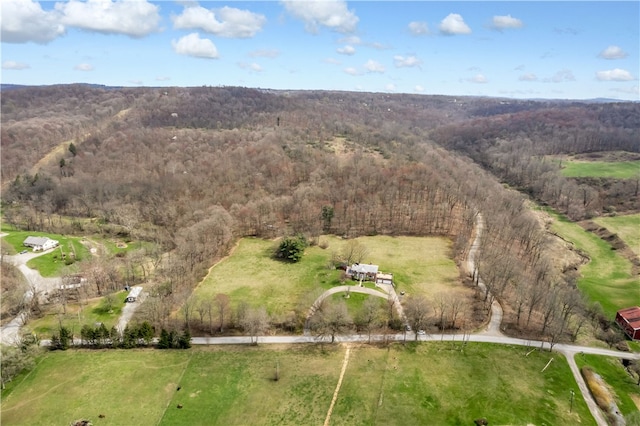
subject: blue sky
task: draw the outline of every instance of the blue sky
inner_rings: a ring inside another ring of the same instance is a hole
[[[178,86],[225,85],[281,89],[314,89],[456,95],[480,95],[519,98],[591,99],[599,97],[639,101],[640,1],[613,2],[553,1],[523,2],[347,1],[213,1],[77,0],[67,1],[1,0],[1,83],[28,84],[90,83],[120,86]]]

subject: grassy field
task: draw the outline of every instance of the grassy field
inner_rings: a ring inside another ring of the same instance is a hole
[[[322,241],[328,243],[329,248],[308,247],[301,262],[290,264],[274,260],[270,256],[275,242],[249,238],[242,239],[231,255],[213,267],[196,290],[196,298],[211,298],[217,293],[227,293],[234,304],[245,301],[252,305],[265,306],[269,313],[288,313],[301,304],[307,307],[325,290],[340,284],[340,271],[327,268],[333,253],[339,253],[346,241],[335,237],[322,237]],[[372,236],[358,239],[370,252],[364,262],[379,264],[381,271],[393,273],[398,291],[416,292],[431,294],[441,291],[465,291],[458,279],[459,275],[457,267],[449,257],[450,243],[447,239],[434,237],[422,238]]]
[[[581,277],[579,280],[578,285],[582,292],[588,296],[589,300],[599,302],[608,316],[613,319],[617,310],[625,307],[637,305],[638,301],[638,278],[631,275],[631,263],[616,253],[608,243],[574,223],[557,214],[549,212],[554,219],[552,229],[564,238],[574,243],[576,247],[586,253],[590,257],[590,262],[580,268]]]
[[[640,409],[640,388],[631,376],[627,373],[619,360],[612,358],[593,355],[583,354],[575,356],[576,362],[579,367],[586,365],[591,367],[596,373],[600,375],[614,392],[616,397],[616,402],[621,413],[626,416],[633,413],[639,421],[640,416],[638,412]]]
[[[63,313],[62,307],[58,307],[48,312],[40,318],[30,319],[26,327],[29,331],[34,332],[42,338],[50,338],[51,334],[59,329],[60,324],[71,330],[75,336],[79,336],[82,326],[86,324],[94,327],[96,323],[103,322],[108,329],[117,324],[120,315],[124,306],[124,300],[127,294],[126,292],[120,292],[115,294],[115,300],[111,309],[106,308],[103,298],[92,299],[88,303],[81,306],[76,302],[68,304],[66,314]]]
[[[562,174],[567,177],[598,177],[607,178],[628,179],[640,174],[640,161],[624,161],[616,162],[594,161],[586,161],[568,160],[563,162]]]
[[[187,351],[134,350],[74,351],[48,353],[38,366],[2,400],[2,425],[23,424],[41,425],[66,424],[84,417],[97,426],[102,424],[123,425],[316,425],[324,422],[341,370],[346,349],[340,345],[277,346],[258,347],[195,347]],[[461,352],[460,343],[441,343],[394,345],[388,347],[352,346],[348,365],[331,419],[330,425],[398,425],[421,424],[445,425],[472,424],[474,419],[485,416],[491,424],[590,425],[594,424],[567,365],[560,355],[535,351],[525,358],[526,348],[471,343]],[[569,390],[576,390],[573,409],[569,413]],[[554,360],[545,371],[541,371],[552,356]],[[274,381],[277,364],[279,368],[279,381]]]
[[[632,215],[625,215],[610,217],[601,217],[593,219],[595,223],[606,228],[612,232],[617,234],[632,249],[636,255],[640,256],[640,214],[634,214]]]

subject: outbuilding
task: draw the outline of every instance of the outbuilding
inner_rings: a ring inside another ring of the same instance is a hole
[[[640,340],[640,307],[631,307],[619,310],[616,315],[615,321],[622,329],[627,336],[633,340]]]

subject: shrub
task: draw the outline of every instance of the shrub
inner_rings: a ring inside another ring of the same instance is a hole
[[[609,412],[613,399],[611,394],[597,374],[592,369],[587,366],[581,367],[581,372],[591,393],[599,407],[606,412]]]

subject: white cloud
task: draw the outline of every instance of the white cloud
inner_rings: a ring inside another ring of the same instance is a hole
[[[305,27],[308,32],[317,33],[322,26],[341,33],[350,33],[355,31],[359,20],[353,11],[348,10],[346,2],[342,0],[310,1],[284,0],[280,2],[290,14],[296,18],[301,20],[305,23]]]
[[[392,83],[390,83],[385,86],[385,90],[389,92],[395,92],[397,89],[396,85]]]
[[[173,39],[172,44],[175,53],[202,58],[207,58],[214,59],[219,57],[218,52],[216,47],[212,41],[208,39],[203,39],[196,33],[192,33],[181,38],[177,42]]]
[[[528,73],[521,75],[519,78],[520,81],[536,81],[538,80],[537,76],[533,73]]]
[[[225,6],[219,9],[215,9],[209,10],[200,6],[195,6],[191,7],[186,7],[180,15],[172,17],[174,28],[179,29],[198,29],[221,37],[232,38],[250,38],[255,36],[262,28],[266,22],[265,16],[248,11]]]
[[[492,21],[491,28],[499,31],[505,29],[515,28],[519,28],[523,27],[523,22],[519,19],[511,17],[511,15],[505,15],[503,16],[493,16]]]
[[[273,59],[278,57],[279,56],[281,52],[279,50],[275,49],[264,49],[262,50],[256,50],[249,53],[250,58],[251,57],[261,57]]]
[[[364,64],[364,68],[369,72],[384,73],[385,71],[385,67],[381,64],[378,62],[374,60],[369,60]]]
[[[13,43],[24,43],[29,42],[46,43],[65,33],[65,28],[59,21],[60,15],[57,11],[47,12],[42,9],[39,3],[28,0],[2,0],[0,3],[0,15],[2,18],[0,24],[0,37],[2,42]]]
[[[259,64],[255,63],[247,63],[242,62],[238,63],[238,66],[243,69],[247,69],[256,72],[261,72],[264,70],[263,69]]]
[[[425,88],[421,85],[417,85],[414,87],[414,91],[418,93],[421,93],[425,91]]]
[[[129,0],[89,0],[85,2],[76,0],[72,0],[64,3],[56,3],[55,9],[63,14],[61,22],[65,25],[96,32],[122,34],[134,37],[142,37],[159,30],[160,17],[159,7],[144,0],[139,1]]]
[[[565,69],[564,69],[557,72],[550,78],[543,80],[546,82],[559,83],[564,82],[575,81],[575,78],[571,70]]]
[[[408,27],[411,34],[416,36],[421,35],[425,35],[429,34],[429,31],[428,26],[426,22],[422,22],[414,21],[408,24]]]
[[[352,67],[347,67],[349,68],[345,68],[344,71],[346,73],[353,76],[361,75],[361,74],[357,69]]]
[[[356,51],[356,50],[353,46],[349,45],[346,45],[346,46],[336,49],[337,53],[339,53],[345,55],[354,55]]]
[[[598,56],[605,59],[621,59],[626,58],[628,54],[621,48],[619,46],[611,45],[602,51]]]
[[[2,69],[11,70],[22,70],[30,68],[29,64],[9,60],[2,62]]]
[[[74,70],[89,72],[87,71],[93,71],[94,69],[93,65],[86,63],[82,63],[75,66],[74,65]]]
[[[629,71],[617,68],[612,70],[600,71],[596,73],[596,78],[601,81],[631,81],[636,79],[633,76]]]
[[[416,67],[420,68],[422,61],[420,60],[415,56],[411,56],[405,57],[399,55],[395,55],[397,56],[394,56],[394,63],[397,68],[406,67]]]
[[[344,37],[337,41],[341,43],[353,45],[359,45],[363,42],[362,41],[360,37],[353,35],[349,35],[351,36]]]
[[[448,35],[469,34],[471,33],[471,29],[464,21],[461,15],[452,13],[445,18],[441,21],[439,28],[441,33]]]
[[[342,62],[334,58],[327,58],[323,61],[326,63],[336,65],[340,65]]]
[[[171,80],[171,78],[167,76],[158,76],[154,79],[157,81],[167,81]]]
[[[478,74],[468,80],[469,81],[473,83],[482,84],[488,83],[488,81],[486,77],[482,74]]]

